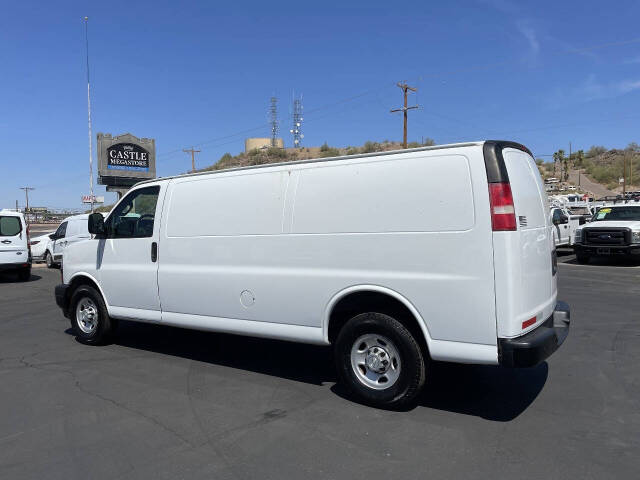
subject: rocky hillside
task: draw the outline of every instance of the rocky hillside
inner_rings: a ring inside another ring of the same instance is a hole
[[[386,141],[380,143],[368,141],[360,147],[352,146],[337,148],[325,144],[320,147],[289,148],[285,149],[273,148],[254,150],[233,156],[229,153],[224,154],[215,164],[196,171],[207,171],[254,165],[258,165],[316,158],[323,158],[344,155],[350,155],[402,149],[402,143]],[[416,142],[407,144],[409,148],[436,145],[433,140],[427,139],[423,145]]]

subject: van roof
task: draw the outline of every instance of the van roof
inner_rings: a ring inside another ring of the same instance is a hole
[[[4,215],[5,216],[16,216],[21,217],[24,215],[20,212],[16,212],[15,210],[9,209],[2,209],[1,211],[0,209],[0,214]]]
[[[255,165],[208,171],[169,176],[146,180],[136,183],[135,186],[154,182],[194,176],[208,175],[226,172],[247,170],[288,165],[296,165],[323,162],[328,162],[349,159],[377,156],[383,156],[404,153],[439,150],[475,146],[482,146],[486,143],[499,143],[506,147],[511,147],[523,150],[533,156],[529,150],[524,146],[515,142],[498,140],[485,140],[483,141],[477,141],[422,147],[407,149],[357,154],[323,158],[319,158]]]

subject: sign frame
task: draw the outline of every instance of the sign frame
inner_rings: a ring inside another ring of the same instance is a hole
[[[130,187],[141,181],[156,178],[156,164],[155,139],[145,138],[139,138],[129,133],[115,136],[109,134],[97,133],[98,170],[98,184],[106,185],[110,187]]]

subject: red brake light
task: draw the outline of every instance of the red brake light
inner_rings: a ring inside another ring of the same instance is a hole
[[[516,226],[515,211],[511,189],[509,183],[489,183],[489,194],[491,210],[492,227],[493,231],[516,231]]]

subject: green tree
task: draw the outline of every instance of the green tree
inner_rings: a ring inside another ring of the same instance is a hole
[[[559,165],[562,169],[562,167],[564,160],[565,162],[565,156],[564,158],[565,153],[563,149],[559,150],[553,154],[554,165],[553,172],[554,177],[558,176],[557,175],[557,171]]]

